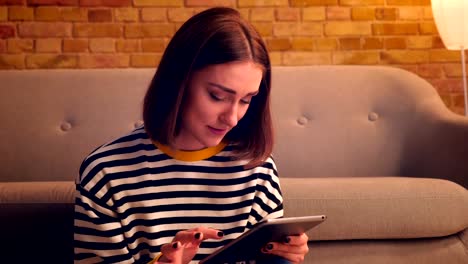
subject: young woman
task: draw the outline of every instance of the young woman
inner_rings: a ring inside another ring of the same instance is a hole
[[[77,191],[75,211],[75,263],[146,263],[150,262],[182,264],[195,263],[246,231],[262,219],[283,217],[283,204],[276,167],[271,157],[273,139],[269,105],[271,67],[267,50],[261,37],[250,24],[243,20],[236,10],[228,8],[212,8],[195,15],[180,27],[168,45],[145,97],[143,111],[144,125],[128,134],[95,150],[83,161],[76,187]],[[261,251],[266,255],[273,255],[293,263],[301,263],[308,250],[306,234],[286,238],[283,243],[273,242],[267,244]]]

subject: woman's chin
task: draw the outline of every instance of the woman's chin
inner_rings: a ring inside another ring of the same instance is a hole
[[[223,138],[221,138],[217,139],[207,140],[204,144],[206,148],[213,147],[214,147],[218,146],[221,142]]]

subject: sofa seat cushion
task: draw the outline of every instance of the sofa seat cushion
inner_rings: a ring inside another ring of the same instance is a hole
[[[43,203],[59,204],[74,203],[74,196],[75,186],[73,181],[54,181],[50,182],[0,182],[0,202],[5,204],[10,203],[12,204]]]
[[[405,264],[439,264],[443,263],[452,264],[467,264],[468,251],[460,241],[456,235],[434,239],[416,239],[394,240],[364,240],[342,241],[314,241],[309,243],[310,252],[306,256],[305,260],[302,264],[360,264],[364,263],[381,264],[388,264],[392,263]]]
[[[382,239],[392,239],[438,237],[451,235],[468,228],[468,190],[457,184],[447,180],[420,178],[390,177],[336,178],[288,178],[282,177],[281,184],[285,202],[285,216],[293,216],[325,214],[329,217],[325,222],[308,233],[311,240]]]
[[[455,183],[449,181],[436,179],[393,177],[339,178],[284,178],[280,179],[285,202],[285,216],[294,216],[324,214],[328,216],[328,220],[308,233],[311,240],[380,239],[394,239],[436,237],[448,236],[462,231],[468,227],[468,190]],[[0,204],[16,204],[15,208],[21,204],[74,204],[74,182],[66,181],[63,182],[6,182],[0,183]]]

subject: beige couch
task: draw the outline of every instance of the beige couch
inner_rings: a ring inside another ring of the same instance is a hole
[[[273,72],[273,89],[272,102],[277,142],[274,150],[285,198],[286,215],[327,214],[328,220],[310,233],[310,252],[305,263],[335,264],[374,263],[442,263],[447,264],[468,263],[468,119],[451,113],[444,105],[433,87],[413,74],[393,68],[368,66],[310,66],[306,67],[274,67]],[[94,70],[60,70],[0,71],[0,112],[1,116],[0,143],[0,236],[4,246],[0,246],[0,262],[13,259],[15,263],[72,263],[73,231],[73,181],[83,158],[97,146],[142,124],[140,110],[143,96],[154,69],[120,69]]]

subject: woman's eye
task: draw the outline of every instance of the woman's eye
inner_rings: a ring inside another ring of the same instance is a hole
[[[210,97],[216,101],[222,101],[223,99],[215,94],[213,93],[209,93]]]
[[[240,101],[242,104],[246,104],[247,105],[251,103],[252,97],[253,96],[249,96],[244,98]]]

